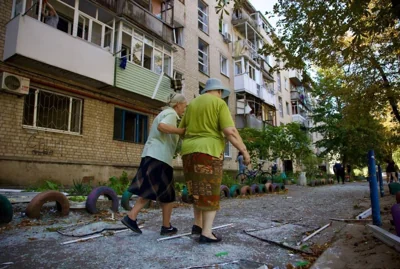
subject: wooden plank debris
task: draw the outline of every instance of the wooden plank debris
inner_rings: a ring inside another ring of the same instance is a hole
[[[325,225],[308,236],[304,238],[299,242],[297,243],[297,247],[298,246],[305,242],[317,234],[330,226],[331,226],[332,222],[329,222],[331,223]]]
[[[399,252],[400,252],[400,237],[397,236],[375,225],[368,225],[374,236],[389,246],[394,248],[395,249]]]

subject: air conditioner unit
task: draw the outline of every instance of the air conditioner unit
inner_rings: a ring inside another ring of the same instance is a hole
[[[223,39],[225,43],[230,43],[231,41],[231,35],[228,33],[224,33],[223,35]]]
[[[0,75],[1,86],[1,90],[11,93],[21,95],[27,94],[29,93],[29,89],[30,79],[26,78],[9,73],[5,72],[1,72]]]

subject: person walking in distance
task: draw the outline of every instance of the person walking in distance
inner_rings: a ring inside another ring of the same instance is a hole
[[[242,153],[240,152],[239,151],[236,162],[238,162],[238,174],[243,174],[245,171],[246,166],[244,164],[244,158]],[[245,177],[243,176],[244,177],[240,178],[241,183],[243,183]]]
[[[225,137],[236,148],[243,154],[243,164],[246,165],[250,163],[250,156],[235,126],[228,107],[223,98],[228,97],[230,92],[228,88],[223,85],[219,79],[211,78],[207,80],[206,85],[200,96],[191,101],[179,126],[186,129],[182,144],[182,149],[181,153],[183,162],[184,175],[188,191],[188,200],[193,203],[194,211],[194,224],[192,227],[192,234],[200,234],[199,243],[213,243],[220,242],[222,239],[211,231],[216,214],[220,207],[220,189],[223,172],[223,156],[225,145]]]
[[[179,135],[184,135],[185,129],[177,127],[177,121],[184,113],[187,103],[185,98],[182,94],[172,93],[167,100],[167,106],[154,120],[150,130],[149,136],[143,149],[142,158],[139,168],[136,175],[132,181],[128,191],[139,196],[132,210],[120,221],[126,226],[136,233],[142,233],[137,224],[137,217],[140,211],[146,204],[150,200],[156,200],[161,203],[162,213],[162,220],[161,235],[171,235],[177,233],[177,229],[171,225],[170,221],[174,200],[175,202],[175,192],[173,180],[173,171],[172,162],[177,146]]]
[[[342,184],[346,184],[344,183],[345,177],[345,171],[341,163],[337,162],[336,162],[333,168],[335,174],[337,179],[337,182],[340,183],[340,177],[342,180]]]

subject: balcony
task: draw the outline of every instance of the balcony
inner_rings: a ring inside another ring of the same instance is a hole
[[[253,28],[257,28],[257,22],[249,15],[245,12],[242,11],[237,14],[235,13],[232,14],[232,25],[237,28],[237,29],[240,33],[244,34],[246,30],[245,29],[245,23],[249,23]]]
[[[9,62],[53,75],[76,81],[85,83],[95,87],[102,87],[106,85],[113,85],[114,81],[114,58],[110,52],[102,48],[77,37],[74,37],[28,16],[23,16],[19,15],[7,23],[6,28],[6,34],[3,60]]]
[[[252,79],[251,79],[247,73],[239,75],[236,75],[234,79],[234,88],[235,92],[239,93],[241,92],[245,92],[249,93],[254,96],[260,98],[260,85],[259,85]]]
[[[292,121],[295,122],[296,122],[302,125],[305,125],[306,121],[306,118],[304,117],[300,114],[293,114],[292,117]]]
[[[292,82],[294,84],[297,86],[300,86],[302,83],[302,75],[300,71],[291,69],[290,71],[289,69],[289,78]]]
[[[120,60],[116,58],[116,67],[115,86],[126,91],[159,101],[164,102],[166,101],[168,95],[172,92],[171,87],[171,82],[169,78],[165,76],[161,77],[161,81],[159,75],[150,70],[140,66],[131,62],[127,62],[125,69],[119,68]]]
[[[265,103],[270,105],[276,107],[275,100],[275,94],[270,90],[263,86],[261,86],[260,89],[260,96],[261,98]]]
[[[164,41],[169,42],[171,45],[173,42],[173,28],[169,24],[162,20],[162,17],[159,18],[147,10],[143,8],[143,6],[136,2],[132,0],[125,2],[125,6],[122,9],[122,15],[126,17],[127,19],[132,21],[150,31],[155,34]],[[159,16],[163,16],[162,14]]]
[[[260,130],[264,128],[264,122],[260,119],[258,119],[255,115],[251,114],[243,115],[238,114],[240,115],[236,115],[235,120],[235,124],[236,128],[240,129],[245,128],[253,128],[258,129]]]

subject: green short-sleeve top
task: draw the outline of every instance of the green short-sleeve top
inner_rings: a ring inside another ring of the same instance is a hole
[[[223,129],[229,127],[234,127],[234,123],[228,107],[224,100],[213,95],[209,94],[203,94],[190,102],[183,117],[179,127],[187,129],[182,144],[181,155],[184,155],[194,153],[203,153],[219,158],[224,151],[225,145],[225,141],[223,133]]]

